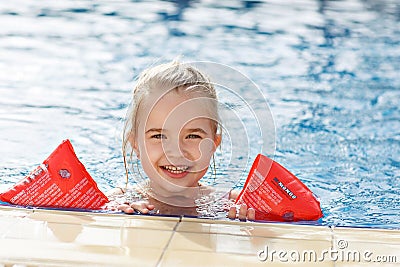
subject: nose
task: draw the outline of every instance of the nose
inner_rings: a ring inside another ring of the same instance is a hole
[[[171,138],[163,140],[163,150],[165,154],[170,160],[174,160],[178,159],[182,160],[182,158],[189,160],[188,156],[188,152],[185,147],[184,142],[183,142],[177,138]],[[181,161],[179,164],[183,164]]]

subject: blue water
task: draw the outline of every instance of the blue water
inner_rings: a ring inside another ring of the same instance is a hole
[[[397,0],[310,1],[227,1],[163,1],[149,2],[120,0],[95,2],[91,1],[21,1],[0,1],[0,177],[2,190],[19,180],[50,154],[63,139],[70,138],[77,154],[104,191],[124,181],[124,172],[120,147],[120,132],[135,77],[142,69],[156,62],[172,59],[181,54],[186,61],[205,60],[226,64],[244,73],[259,86],[267,98],[274,116],[276,128],[276,146],[275,159],[295,174],[313,191],[319,196],[325,217],[317,223],[324,225],[361,226],[384,228],[400,228],[400,111],[400,4]]]

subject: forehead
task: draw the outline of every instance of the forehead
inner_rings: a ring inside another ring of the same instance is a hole
[[[203,123],[207,123],[217,119],[214,114],[211,113],[210,104],[216,100],[201,96],[197,96],[194,94],[187,94],[179,93],[174,90],[157,99],[155,98],[147,100],[141,113],[139,118],[141,123],[146,122],[144,127],[147,129],[155,127],[160,128],[181,128],[186,125]]]

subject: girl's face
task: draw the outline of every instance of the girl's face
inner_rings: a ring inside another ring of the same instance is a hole
[[[137,136],[133,140],[133,147],[143,167],[151,182],[152,190],[164,197],[177,196],[188,196],[188,190],[198,186],[199,181],[207,171],[211,157],[220,143],[221,137],[216,134],[215,119],[211,116],[208,107],[211,100],[203,97],[184,96],[175,91],[171,91],[160,98],[152,101],[148,99],[139,112]]]

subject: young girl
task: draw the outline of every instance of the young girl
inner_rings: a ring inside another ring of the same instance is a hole
[[[199,182],[206,173],[214,153],[221,142],[221,138],[217,97],[214,87],[206,76],[190,65],[174,61],[169,63],[156,66],[145,70],[139,77],[133,92],[133,98],[124,130],[123,143],[123,150],[126,172],[128,177],[127,158],[136,156],[148,178],[145,182],[138,182],[134,189],[123,188],[116,188],[109,192],[110,197],[116,199],[124,199],[123,203],[116,208],[126,213],[139,212],[143,214],[152,213],[174,215],[184,215],[197,216],[199,211],[198,201],[216,193],[214,189]],[[233,205],[227,208],[227,217],[231,219],[254,220],[255,214],[254,209],[241,205],[238,209]],[[238,195],[238,192],[232,190],[223,197],[234,201]],[[142,176],[137,163],[138,178]]]

